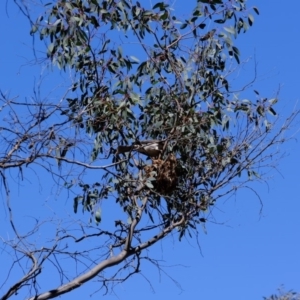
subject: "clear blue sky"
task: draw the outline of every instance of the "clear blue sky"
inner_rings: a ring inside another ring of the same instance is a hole
[[[166,271],[181,285],[182,291],[167,276],[158,273],[156,269],[147,267],[143,270],[143,275],[151,281],[152,289],[142,275],[137,275],[125,283],[115,288],[114,293],[107,295],[105,299],[119,299],[123,300],[136,299],[198,299],[213,300],[217,299],[246,300],[260,299],[273,293],[283,283],[287,289],[293,289],[300,292],[300,177],[298,172],[300,164],[300,144],[295,140],[281,147],[285,156],[279,164],[278,171],[271,172],[268,185],[258,184],[254,186],[264,202],[263,210],[260,216],[260,204],[255,195],[248,190],[244,190],[235,197],[221,201],[215,211],[217,221],[224,224],[207,224],[207,234],[201,232],[199,238],[201,254],[195,240],[184,240],[180,244],[176,238],[169,237],[150,251],[153,255],[165,261]],[[280,102],[276,108],[284,117],[296,106],[300,96],[300,57],[299,52],[300,43],[299,22],[300,1],[283,2],[278,0],[270,1],[249,0],[248,5],[256,5],[260,11],[260,16],[256,16],[253,28],[238,40],[238,45],[243,60],[256,55],[258,66],[258,79],[254,86],[264,96],[273,96],[281,84]],[[32,42],[29,36],[29,26],[25,19],[16,9],[12,1],[8,1],[6,14],[6,1],[2,2],[0,12],[0,21],[2,46],[0,52],[0,66],[1,74],[0,88],[5,92],[10,91],[10,95],[30,96],[34,80],[38,80],[40,71],[39,66],[27,66],[32,54]],[[43,211],[55,206],[56,201],[60,208],[72,211],[71,200],[51,200],[56,191],[50,190],[46,182],[42,182],[42,188],[34,189],[36,177],[32,174],[33,178],[26,182],[16,179],[13,189],[15,207],[19,209],[19,216],[25,216],[24,223],[30,214],[37,217],[43,216]],[[74,299],[86,299],[88,294],[95,290],[96,283],[91,283],[60,298],[65,300]],[[253,59],[243,68],[240,77],[253,74]],[[4,204],[1,203],[0,222],[7,224],[8,216],[3,212]],[[92,300],[102,298],[101,292],[92,296]],[[7,229],[1,225],[0,234],[5,234]],[[5,267],[4,253],[0,257],[0,261]],[[296,125],[290,133],[298,131]],[[179,8],[181,0],[177,0]]]

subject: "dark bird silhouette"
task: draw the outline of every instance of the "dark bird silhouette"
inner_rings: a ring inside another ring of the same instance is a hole
[[[116,153],[117,154],[123,153],[131,151],[136,151],[140,153],[144,154],[150,157],[157,157],[162,152],[164,145],[165,140],[148,140],[144,141],[138,141],[133,144],[134,145],[128,146],[118,146]]]

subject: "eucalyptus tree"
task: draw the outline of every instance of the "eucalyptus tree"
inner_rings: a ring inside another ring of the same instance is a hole
[[[272,294],[271,296],[267,297],[263,297],[264,300],[299,300],[300,298],[300,294],[292,290],[288,291],[285,291],[282,287],[278,289],[276,294]]]
[[[283,134],[297,114],[293,114],[280,126],[276,126],[278,119],[274,106],[278,97],[269,99],[261,96],[257,90],[252,91],[252,98],[245,99],[242,92],[254,82],[238,86],[231,81],[241,62],[239,50],[235,41],[253,25],[256,7],[246,7],[246,0],[195,0],[182,4],[163,1],[101,0],[51,0],[45,5],[30,2],[14,0],[30,23],[34,44],[40,50],[34,52],[38,63],[50,65],[49,72],[58,72],[69,83],[62,86],[60,99],[48,98],[25,102],[2,93],[2,113],[9,117],[1,122],[1,177],[13,237],[2,237],[2,246],[12,257],[11,271],[3,285],[6,289],[1,299],[6,299],[24,290],[28,298],[37,300],[54,298],[81,287],[85,282],[96,279],[106,291],[118,282],[123,282],[139,272],[143,272],[143,263],[147,261],[161,267],[147,249],[171,234],[181,240],[186,235],[197,238],[199,228],[204,228],[219,200],[258,180],[263,180],[264,172],[270,168],[278,145],[285,141]],[[15,218],[10,191],[12,185],[10,172],[16,172],[26,178],[28,170],[46,170],[54,186],[68,191],[74,202],[68,207],[70,219],[57,219],[58,211],[46,220],[38,220],[26,234],[20,232],[22,222]],[[44,289],[43,276],[53,277],[52,287]],[[43,229],[48,223],[56,225],[54,232]],[[37,243],[36,236],[47,234],[47,240]],[[114,266],[112,273],[103,272]],[[109,227],[103,219],[112,221]],[[70,264],[76,266],[71,274]],[[109,204],[109,210],[105,209],[104,202]]]

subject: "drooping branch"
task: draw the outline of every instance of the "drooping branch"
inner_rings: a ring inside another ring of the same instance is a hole
[[[70,291],[80,287],[81,285],[95,277],[101,272],[108,268],[119,264],[125,261],[129,257],[134,255],[138,255],[141,251],[151,246],[168,235],[175,228],[183,223],[183,219],[166,228],[156,235],[151,238],[147,241],[139,245],[127,250],[125,245],[124,249],[117,255],[104,260],[91,269],[87,272],[77,277],[71,281],[58,287],[57,288],[43,293],[30,298],[28,300],[44,300],[54,298],[59,296]],[[129,240],[134,228],[135,228],[138,223],[138,220],[132,222],[133,226],[130,227],[130,231],[128,234],[127,240]]]

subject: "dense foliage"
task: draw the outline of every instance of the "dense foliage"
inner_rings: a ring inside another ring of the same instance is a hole
[[[199,1],[191,5],[192,12],[188,19],[180,19],[166,2],[157,2],[151,9],[138,2],[120,1],[58,1],[45,12],[32,27],[32,33],[38,33],[40,38],[48,41],[48,56],[54,65],[64,69],[70,66],[76,79],[72,87],[73,95],[67,98],[68,108],[63,111],[78,129],[88,133],[96,140],[90,157],[94,161],[100,157],[113,157],[118,145],[131,145],[140,140],[158,139],[165,141],[163,151],[151,170],[145,175],[146,157],[136,157],[131,151],[124,157],[113,158],[113,162],[123,159],[122,163],[113,166],[103,174],[103,183],[83,184],[83,195],[75,198],[75,210],[80,200],[87,209],[92,209],[99,199],[115,194],[118,202],[133,219],[137,206],[132,197],[147,199],[145,209],[150,205],[153,209],[147,211],[151,220],[154,213],[160,220],[157,225],[167,227],[172,222],[186,216],[181,231],[199,221],[199,212],[205,210],[217,200],[214,194],[244,172],[249,176],[256,175],[257,157],[261,151],[253,143],[260,144],[261,130],[268,131],[270,126],[266,112],[276,113],[272,107],[276,100],[258,99],[254,102],[236,97],[232,92],[227,79],[231,71],[227,66],[232,56],[239,62],[239,51],[233,44],[232,39],[245,32],[253,22],[253,17],[246,8],[244,1],[222,3],[222,1]],[[175,156],[172,179],[166,172],[171,172],[164,164],[171,154]],[[163,194],[155,184],[163,186],[171,182]],[[210,24],[222,24],[213,29]],[[118,38],[123,41],[120,46],[117,42]],[[250,136],[249,126],[254,126]],[[71,138],[63,136],[64,142]],[[166,204],[161,202],[164,197]]]

